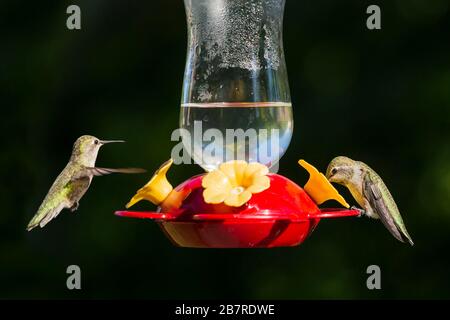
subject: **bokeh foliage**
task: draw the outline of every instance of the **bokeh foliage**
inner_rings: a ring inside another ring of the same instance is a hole
[[[323,170],[332,157],[343,154],[366,162],[378,171],[394,194],[416,246],[412,248],[395,241],[379,222],[362,219],[343,219],[322,221],[311,238],[300,247],[265,250],[198,250],[173,247],[152,222],[114,217],[113,210],[122,208],[133,192],[147,180],[148,175],[118,175],[96,178],[76,214],[64,212],[44,230],[26,232],[25,227],[54,179],[68,159],[73,141],[80,135],[88,133],[107,139],[126,139],[128,144],[103,147],[98,160],[100,166],[142,166],[152,171],[168,158],[171,149],[170,134],[178,125],[179,105],[186,50],[185,14],[182,0],[126,1],[113,0],[47,1],[0,0],[0,87],[1,123],[3,135],[0,162],[0,197],[3,209],[0,215],[0,298],[388,298],[450,298],[450,17],[448,0],[412,0],[376,1],[382,7],[382,31],[368,31],[365,25],[367,1],[333,0],[303,1],[287,0],[284,27],[284,42],[295,117],[294,137],[279,171],[302,185],[308,176],[296,163],[301,156]],[[81,265],[83,290],[74,293],[65,289],[66,267],[71,264]],[[82,7],[82,31],[70,31],[65,28],[66,7],[73,3]],[[382,269],[382,291],[366,290],[366,266],[377,263]],[[169,174],[175,184],[201,171],[198,166],[175,166]],[[141,204],[139,208],[154,208],[149,204]],[[350,193],[340,188],[349,200]]]

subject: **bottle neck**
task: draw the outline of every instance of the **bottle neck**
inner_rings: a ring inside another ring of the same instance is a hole
[[[285,0],[185,0],[188,29],[188,50],[183,89],[182,103],[246,102],[290,102],[290,96],[282,40],[282,25]]]

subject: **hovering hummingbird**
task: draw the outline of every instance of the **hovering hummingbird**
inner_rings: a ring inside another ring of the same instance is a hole
[[[125,142],[121,140],[114,140],[108,141],[100,140],[93,136],[85,135],[78,138],[74,144],[71,157],[67,165],[56,179],[34,217],[32,218],[27,227],[28,231],[38,226],[43,227],[60,213],[62,209],[67,208],[74,212],[79,207],[79,201],[88,189],[92,180],[93,176],[99,176],[114,173],[141,173],[146,171],[138,168],[126,168],[114,169],[95,167],[96,160],[100,147],[107,143]]]
[[[347,157],[340,156],[333,159],[327,167],[326,176],[329,181],[341,184],[348,188],[357,202],[364,210],[358,209],[362,212],[360,213],[376,219],[380,218],[384,225],[396,239],[402,242],[407,242],[411,245],[415,245],[412,240],[406,229],[405,225],[395,202],[387,187],[377,173],[363,162],[353,160]]]

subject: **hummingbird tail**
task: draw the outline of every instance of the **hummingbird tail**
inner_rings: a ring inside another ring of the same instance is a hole
[[[399,236],[399,240],[405,243],[409,243],[412,246],[414,246],[414,243],[406,228],[406,226],[402,223],[397,225],[397,228]]]
[[[52,209],[50,209],[40,208],[33,218],[31,220],[28,225],[26,229],[28,231],[30,231],[36,227],[40,226],[42,228],[50,221],[56,217],[61,211],[65,206],[65,204],[62,204],[57,207]]]
[[[38,226],[39,226],[40,223],[42,219],[39,215],[36,214],[32,219],[27,226],[26,230],[29,231],[30,231]]]
[[[26,230],[29,231],[30,231],[35,228],[38,224],[39,223],[34,223],[31,221],[27,226]]]
[[[30,231],[36,227],[39,226],[40,223],[46,215],[40,212],[42,210],[39,210],[33,217],[27,226],[26,230],[29,231]]]
[[[414,246],[414,243],[411,237],[406,230],[406,229],[401,231],[402,237],[404,241],[405,242],[409,243],[412,246]]]

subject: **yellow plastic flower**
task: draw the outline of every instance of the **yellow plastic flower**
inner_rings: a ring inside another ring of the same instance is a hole
[[[206,203],[215,204],[224,203],[229,206],[240,207],[251,199],[252,195],[263,191],[270,187],[270,180],[267,176],[269,171],[267,167],[259,163],[250,163],[240,160],[235,160],[221,164],[219,169],[212,171],[202,178],[202,185],[204,189],[203,196]]]
[[[171,159],[162,164],[161,166],[154,174],[148,183],[140,189],[137,192],[130,201],[126,204],[126,208],[129,208],[138,202],[142,200],[147,200],[157,205],[163,202],[168,196],[172,192],[173,188],[166,178],[166,174],[174,161]]]
[[[313,200],[319,205],[328,200],[335,200],[347,208],[351,207],[345,200],[331,184],[322,173],[319,172],[315,167],[303,160],[299,160],[299,164],[309,172],[310,177],[307,183],[305,184],[304,189]]]

